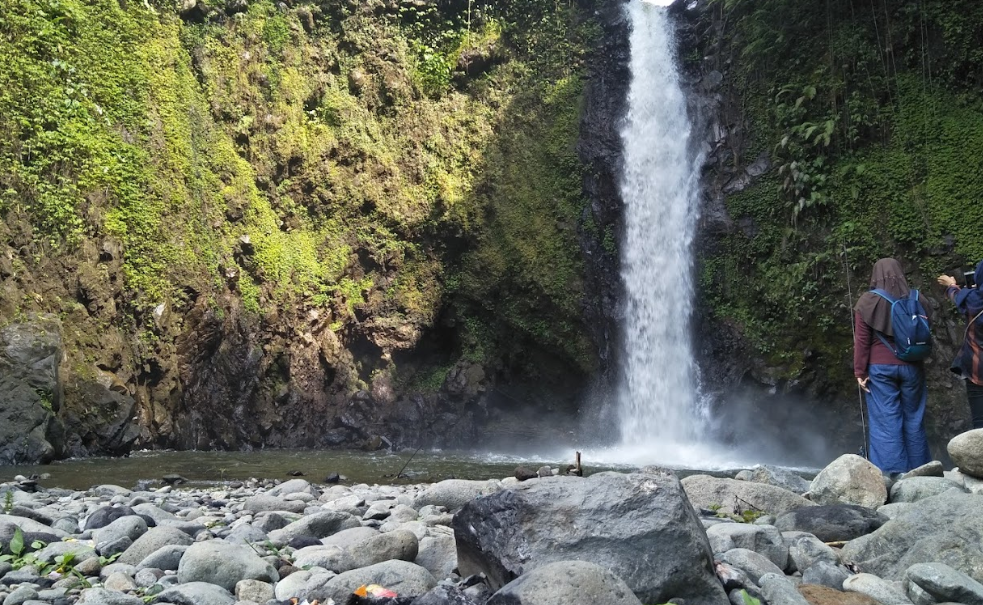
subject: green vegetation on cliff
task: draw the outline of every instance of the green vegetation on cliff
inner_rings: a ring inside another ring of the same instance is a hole
[[[442,313],[455,318],[462,355],[483,362],[521,356],[528,345],[557,353],[574,367],[589,368],[594,358],[581,325],[581,260],[575,232],[582,207],[582,169],[575,152],[583,84],[583,58],[596,32],[575,4],[536,0],[507,3],[362,1],[277,3],[271,0],[234,1],[0,0],[0,218],[9,225],[4,250],[26,274],[58,273],[50,258],[90,264],[102,257],[121,259],[122,282],[103,274],[119,310],[81,329],[96,333],[103,321],[144,335],[146,343],[160,348],[152,309],[184,309],[207,300],[215,313],[241,312],[259,325],[299,324],[312,312],[328,315],[336,332],[380,329],[375,341],[385,351],[411,349]],[[18,300],[3,310],[77,313],[71,283],[46,293],[24,278]]]
[[[727,198],[727,208],[737,226],[712,257],[704,258],[703,287],[714,299],[710,305],[720,317],[731,319],[772,363],[785,369],[786,377],[798,377],[809,361],[848,388],[852,373],[847,361],[850,342],[849,280],[854,300],[864,289],[874,260],[895,255],[912,271],[915,287],[930,289],[938,272],[978,261],[983,255],[983,238],[978,227],[979,201],[983,196],[983,37],[983,5],[973,0],[865,3],[848,0],[808,3],[791,0],[712,0],[710,11],[724,33],[716,69],[732,59],[729,76],[741,105],[747,154],[734,160],[737,168],[749,165],[762,154],[770,156],[771,169],[751,186]]]

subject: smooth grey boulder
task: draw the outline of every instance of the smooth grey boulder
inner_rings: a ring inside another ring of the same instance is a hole
[[[500,589],[492,596],[486,605],[642,605],[640,601],[623,580],[604,567],[592,563],[575,561],[558,561],[538,567],[514,580]]]
[[[947,446],[947,450],[954,463],[962,473],[976,478],[983,479],[983,429],[975,429],[957,435],[950,440]]]
[[[918,585],[914,583],[908,583],[904,585],[906,594],[914,605],[936,605],[937,601],[933,596]]]
[[[675,474],[665,469],[641,473],[601,472],[586,478],[559,476],[518,483],[513,488],[472,500],[455,515],[452,523],[457,544],[458,566],[462,576],[485,572],[490,587],[495,590],[537,567],[559,561],[588,560],[614,572],[646,603],[662,603],[676,596],[695,603],[722,604],[728,600],[713,572],[712,555],[707,537]]]
[[[290,494],[299,493],[305,493],[312,494],[313,490],[311,485],[308,481],[301,479],[291,479],[276,486],[267,491],[266,495],[274,497],[282,497]]]
[[[769,559],[763,555],[751,550],[744,548],[734,548],[718,555],[719,560],[729,565],[742,571],[753,583],[757,584],[761,577],[769,573],[784,574],[783,570],[777,566]]]
[[[177,570],[181,559],[189,547],[188,545],[166,545],[151,553],[136,565],[136,570],[151,569],[158,569],[164,571]]]
[[[132,565],[116,562],[102,567],[99,571],[99,575],[100,579],[104,580],[114,573],[121,573],[126,575],[133,576],[136,572],[136,568]]]
[[[132,490],[126,488],[115,484],[102,484],[94,487],[90,491],[94,494],[108,498],[113,498],[114,496],[127,497],[132,495]]]
[[[836,590],[841,591],[845,580],[849,577],[850,573],[842,566],[838,564],[825,561],[818,561],[802,572],[802,582],[808,584],[813,584],[825,586]]]
[[[43,563],[50,564],[54,562],[56,557],[65,555],[71,553],[73,556],[73,563],[76,564],[87,559],[94,558],[98,556],[92,547],[80,542],[62,542],[52,542],[34,554],[37,560]]]
[[[105,526],[95,530],[93,535],[96,551],[105,556],[110,556],[122,551],[127,547],[110,552],[106,550],[107,546],[117,542],[121,538],[129,538],[128,546],[148,531],[147,522],[141,517],[134,515],[120,517]]]
[[[940,461],[934,460],[909,471],[903,474],[901,478],[904,479],[915,477],[944,477],[944,469],[943,465]]]
[[[282,498],[261,494],[246,499],[243,505],[243,509],[254,513],[263,512],[285,511],[286,512],[301,513],[306,509],[306,504],[302,502],[282,500]]]
[[[418,510],[425,505],[442,506],[451,511],[456,511],[470,501],[477,497],[494,493],[502,489],[501,483],[495,480],[481,481],[476,481],[453,479],[448,479],[429,486],[414,498],[412,508]]]
[[[138,587],[147,588],[157,583],[158,580],[164,575],[163,570],[151,568],[139,569],[134,576],[134,581]]]
[[[782,515],[776,519],[775,526],[782,531],[798,531],[811,533],[824,542],[847,541],[871,533],[888,521],[887,517],[874,510],[855,505],[825,505],[796,510]]]
[[[357,518],[346,513],[335,511],[324,511],[305,516],[281,529],[268,532],[269,540],[275,544],[287,544],[294,538],[304,536],[320,539],[327,537],[342,530],[361,526],[361,524]]]
[[[350,565],[346,549],[336,545],[316,545],[299,549],[293,553],[293,561],[295,566],[301,568],[318,567],[338,573],[354,568]]]
[[[431,534],[419,541],[419,550],[414,562],[426,568],[437,578],[447,578],[458,567],[456,544],[453,534],[453,529],[442,527],[431,529]]]
[[[10,510],[5,513],[13,516],[24,517],[32,520],[47,526],[53,526],[54,520],[41,512],[30,507],[38,506],[32,501],[21,505],[12,505]],[[4,495],[4,500],[7,498]],[[7,505],[5,500],[4,505]]]
[[[64,532],[56,529],[52,527],[25,517],[14,516],[12,515],[0,514],[0,525],[14,525],[20,527],[24,534],[42,534],[53,535],[60,539],[69,536]],[[5,535],[0,535],[0,540],[8,541],[9,537]]]
[[[692,505],[699,509],[715,509],[728,514],[739,514],[746,510],[756,510],[775,515],[805,507],[816,506],[813,502],[785,489],[768,484],[713,477],[708,475],[691,475],[683,479],[681,483]]]
[[[55,447],[47,439],[48,428],[61,403],[62,387],[58,369],[62,353],[60,326],[56,316],[39,316],[28,322],[10,324],[0,329],[0,465],[48,463],[55,455]]]
[[[198,542],[190,546],[181,558],[178,568],[178,579],[181,584],[200,582],[206,582],[220,586],[231,593],[239,581],[249,579],[275,583],[279,578],[277,571],[270,563],[262,559],[248,546],[231,544],[217,540],[202,542]]]
[[[388,521],[379,528],[381,533],[387,533],[398,530],[408,531],[416,536],[419,541],[428,535],[429,531],[426,525],[420,520],[407,521],[409,522],[398,523],[395,521]]]
[[[65,533],[70,535],[80,533],[80,527],[77,519],[73,517],[61,517],[53,521],[52,527]]]
[[[89,588],[83,590],[75,605],[144,605],[143,600],[138,597],[103,588]]]
[[[272,584],[256,580],[246,579],[237,583],[235,589],[235,596],[240,601],[245,601],[257,603],[265,603],[274,598],[274,589]]]
[[[197,537],[202,532],[206,530],[205,526],[196,520],[170,519],[164,519],[159,522],[158,527],[166,527],[179,530],[193,538]]]
[[[164,510],[157,506],[148,502],[137,504],[132,507],[135,514],[144,515],[153,519],[158,524],[166,520],[176,520],[179,518],[172,513]]]
[[[121,592],[126,593],[137,588],[136,584],[130,575],[120,572],[115,572],[107,577],[104,582],[104,588]]]
[[[171,545],[190,546],[195,541],[188,534],[176,528],[163,526],[159,526],[150,529],[136,540],[120,557],[117,562],[132,565],[136,565],[140,563],[148,556],[163,547]]]
[[[423,567],[404,561],[389,561],[366,567],[347,571],[331,578],[325,584],[312,586],[314,578],[308,582],[309,591],[306,597],[308,601],[317,600],[322,603],[332,598],[336,603],[345,603],[349,595],[360,586],[374,584],[382,585],[402,597],[420,596],[428,592],[437,585],[437,580]]]
[[[36,589],[27,585],[23,585],[13,590],[2,602],[5,605],[23,605],[25,602],[37,599],[39,595]]]
[[[939,477],[918,477],[904,478],[896,482],[890,489],[890,502],[895,503],[911,503],[941,494],[951,489],[968,492],[965,487],[947,479]]]
[[[391,532],[372,537],[362,542],[356,547],[347,550],[350,569],[368,566],[390,560],[400,560],[412,562],[416,558],[419,551],[419,542],[415,534],[405,530],[396,530]]]
[[[277,512],[257,513],[252,524],[255,527],[268,534],[272,531],[282,529],[289,525],[300,518],[300,516],[291,514],[287,515]]]
[[[761,591],[768,605],[811,605],[808,600],[800,594],[796,586],[783,575],[771,573],[761,577],[760,582]]]
[[[761,590],[757,586],[744,571],[718,559],[715,563],[715,571],[729,597],[734,590],[748,589],[755,590]]]
[[[971,476],[962,472],[957,468],[950,471],[946,471],[944,477],[964,487],[970,492],[979,495],[983,495],[983,479]]]
[[[947,601],[956,602],[966,605],[983,605],[983,584],[975,580],[967,575],[941,563],[921,563],[912,566],[906,570],[904,583],[910,595],[911,584],[916,585],[931,596],[934,601]]]
[[[237,599],[228,591],[220,586],[204,582],[194,582],[186,584],[181,584],[165,590],[158,594],[151,603],[169,603],[173,605],[233,605]]]
[[[346,549],[350,548],[364,541],[369,538],[379,535],[380,533],[377,529],[363,526],[359,526],[343,530],[326,537],[321,540],[322,544],[327,545],[336,545]]]
[[[877,509],[877,513],[889,519],[893,519],[903,514],[908,511],[913,507],[914,503],[908,502],[898,502],[896,503],[889,503],[882,506]]]
[[[126,536],[120,536],[109,541],[103,542],[99,545],[99,552],[102,557],[112,557],[121,554],[133,544],[133,540]]]
[[[355,516],[361,517],[367,510],[367,506],[364,497],[358,495],[350,494],[343,497],[339,497],[334,499],[325,500],[322,508],[326,510],[337,510],[342,512],[346,512]]]
[[[854,454],[844,454],[825,467],[813,480],[809,491],[811,500],[819,505],[852,504],[871,509],[875,509],[887,501],[887,487],[884,481],[884,476],[878,468],[867,460]]]
[[[783,537],[776,527],[768,525],[752,525],[740,523],[722,523],[707,528],[706,532],[713,553],[723,553],[736,548],[749,549],[769,559],[780,570],[784,570],[788,563],[789,552]]]
[[[839,558],[832,548],[812,534],[805,532],[783,532],[783,537],[789,549],[789,563],[785,570],[789,573],[800,572],[812,566],[816,563],[822,561],[835,564],[839,563]]]
[[[53,543],[62,539],[64,532],[37,523],[25,518],[14,518],[29,523],[30,530],[23,525],[5,521],[4,518],[11,518],[5,515],[0,515],[0,554],[10,554],[9,546],[19,526],[23,535],[26,552],[32,550],[31,545],[36,541],[47,543]]]
[[[10,586],[21,584],[31,584],[38,585],[42,582],[38,567],[33,565],[28,565],[19,569],[7,572],[0,580],[0,584]]]
[[[734,479],[766,484],[784,489],[800,495],[806,493],[810,488],[810,481],[791,471],[778,467],[763,465],[751,469],[743,470],[736,475]]]
[[[268,538],[267,534],[258,528],[250,524],[246,523],[233,528],[224,538],[225,541],[235,544],[252,544],[265,542]]]
[[[419,597],[412,601],[412,605],[483,605],[483,603],[473,599],[469,595],[458,588],[453,586],[438,585],[427,593]]]
[[[941,562],[968,575],[978,582],[983,582],[983,517],[983,496],[954,492],[947,492],[938,496],[918,501],[909,511],[891,520],[871,534],[852,540],[843,547],[841,554],[842,560],[856,563],[863,570],[888,580],[902,580],[905,570],[917,563]]]
[[[291,574],[277,582],[274,588],[274,595],[277,600],[284,601],[293,598],[301,598],[306,593],[308,580],[312,577],[312,573],[307,570],[301,570]]]
[[[95,510],[85,519],[84,528],[87,530],[96,530],[107,526],[122,517],[133,516],[137,514],[132,508],[125,506],[120,506],[116,507],[110,506],[104,506]]]

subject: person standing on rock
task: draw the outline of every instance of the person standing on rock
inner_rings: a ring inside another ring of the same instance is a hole
[[[885,257],[875,262],[870,282],[870,290],[859,298],[854,310],[854,372],[861,389],[866,392],[869,426],[869,460],[886,474],[903,473],[931,461],[924,421],[927,398],[927,390],[924,369],[921,362],[907,362],[898,358],[893,351],[893,331],[891,323],[891,303],[871,291],[878,289],[885,291],[895,300],[906,297],[910,290],[899,261]],[[882,335],[889,343],[882,342]]]
[[[973,429],[983,428],[983,294],[978,286],[983,278],[983,260],[975,268],[974,276],[975,284],[971,287],[960,288],[952,276],[942,275],[938,277],[938,283],[946,287],[946,295],[956,306],[959,312],[967,318],[968,323],[963,343],[949,369],[965,380],[968,400]]]

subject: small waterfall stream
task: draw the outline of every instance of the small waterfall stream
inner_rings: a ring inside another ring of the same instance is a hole
[[[625,207],[625,238],[622,244],[622,274],[626,296],[623,325],[624,359],[624,380],[618,395],[622,447],[657,462],[677,462],[707,437],[706,411],[700,396],[690,336],[690,321],[694,298],[692,245],[698,213],[699,169],[703,159],[691,150],[691,125],[677,71],[673,28],[666,9],[652,2],[631,0],[628,6],[632,27],[630,42],[632,80],[629,91],[627,115],[621,133],[624,149],[624,170],[620,188]]]

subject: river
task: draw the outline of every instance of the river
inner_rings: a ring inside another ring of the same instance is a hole
[[[323,483],[330,473],[343,474],[345,483],[391,484],[433,482],[451,478],[464,479],[499,479],[513,475],[517,466],[523,465],[535,470],[547,464],[554,468],[573,463],[573,455],[569,461],[470,452],[410,451],[391,453],[387,452],[292,450],[256,450],[247,452],[191,451],[141,451],[122,458],[97,457],[59,461],[48,465],[0,466],[0,482],[10,481],[17,475],[42,476],[38,483],[43,487],[83,490],[96,485],[111,484],[129,488],[160,486],[163,475],[177,474],[187,479],[189,485],[220,485],[250,479],[290,479],[297,476],[314,483]],[[633,471],[633,466],[592,465],[590,460],[583,459],[585,474],[609,470]],[[716,476],[733,476],[734,471],[718,470],[710,472]],[[680,468],[677,472],[681,477],[699,471]]]

